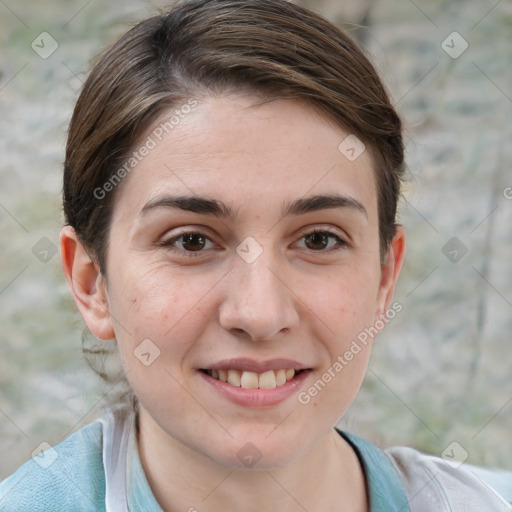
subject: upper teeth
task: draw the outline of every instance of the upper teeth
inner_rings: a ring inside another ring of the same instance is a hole
[[[240,387],[248,389],[254,389],[258,388],[265,389],[271,389],[284,384],[295,376],[295,369],[289,369],[270,370],[260,373],[230,369],[228,370],[208,370],[208,374],[214,378],[230,384],[236,387]]]

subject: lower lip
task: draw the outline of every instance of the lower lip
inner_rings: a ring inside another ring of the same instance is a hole
[[[285,400],[295,393],[312,371],[310,370],[304,370],[282,386],[277,386],[271,389],[248,389],[233,386],[226,382],[216,379],[201,371],[199,372],[205,381],[226,398],[235,404],[248,407],[259,407],[275,405]]]

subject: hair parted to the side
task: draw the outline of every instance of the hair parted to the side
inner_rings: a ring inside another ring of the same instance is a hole
[[[401,122],[375,69],[353,39],[344,31],[317,14],[285,0],[181,0],[167,12],[140,22],[106,51],[93,68],[83,87],[71,119],[65,157],[63,197],[65,221],[71,225],[106,277],[109,229],[115,198],[121,185],[100,196],[95,191],[102,188],[124,164],[142,137],[164,113],[194,98],[198,100],[230,92],[254,95],[266,99],[292,98],[309,103],[342,128],[362,140],[373,157],[378,199],[379,229],[381,253],[383,257],[395,232],[396,214],[404,165],[404,153]]]

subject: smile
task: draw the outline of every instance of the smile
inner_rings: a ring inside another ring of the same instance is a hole
[[[211,378],[230,384],[235,387],[240,387],[246,389],[273,389],[284,385],[302,371],[289,368],[287,369],[270,370],[260,373],[249,371],[243,371],[232,369],[204,370]]]
[[[306,364],[286,358],[276,358],[264,361],[247,358],[229,358],[197,368],[202,380],[214,394],[240,406],[249,407],[265,407],[274,406],[286,400],[299,391],[304,382],[312,374],[312,368]]]

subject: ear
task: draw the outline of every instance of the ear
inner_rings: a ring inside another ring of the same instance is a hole
[[[67,281],[73,295],[74,300],[83,318],[93,335],[100,339],[106,340],[115,338],[109,307],[105,278],[101,273],[98,266],[91,258],[78,238],[74,229],[70,226],[66,226],[60,232],[60,245],[62,266]]]
[[[385,261],[381,268],[381,278],[377,298],[376,317],[378,318],[385,314],[388,309],[390,308],[396,283],[404,260],[406,245],[406,236],[404,226],[398,225],[394,236],[390,244],[385,257]]]

